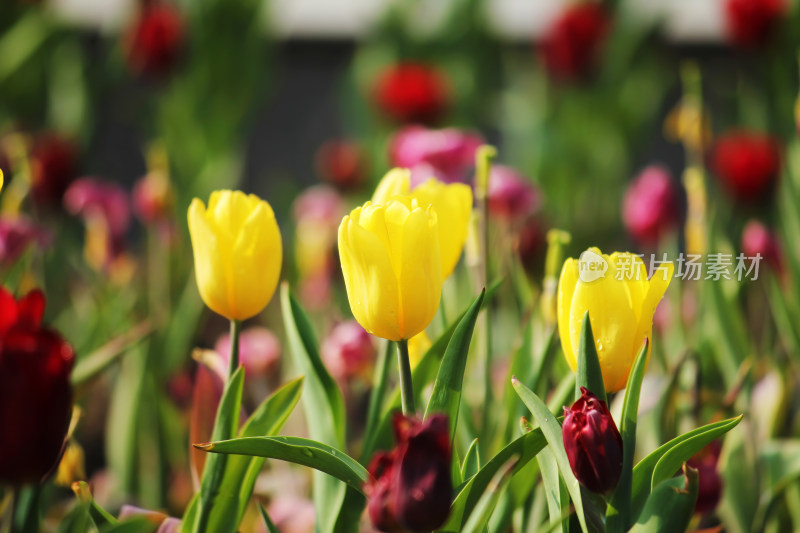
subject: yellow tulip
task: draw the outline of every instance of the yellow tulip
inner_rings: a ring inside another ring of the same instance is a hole
[[[411,338],[429,325],[438,310],[442,283],[440,249],[436,215],[431,206],[421,207],[417,200],[403,196],[396,196],[383,205],[369,202],[355,209],[341,221],[338,234],[338,245],[344,280],[351,309],[356,320],[371,334],[394,341]]]
[[[208,208],[197,198],[192,201],[188,211],[188,221],[194,255],[196,277],[200,295],[210,309],[231,320],[243,320],[258,314],[268,304],[276,289],[282,262],[282,244],[279,230],[271,205],[254,195],[246,195],[239,191],[215,191],[210,196]]]
[[[408,342],[408,347],[410,367],[413,370],[419,363],[425,354],[432,347],[432,342],[424,329],[422,331],[413,337]]]
[[[568,363],[574,372],[583,316],[587,310],[589,313],[598,356],[607,392],[615,392],[625,387],[632,364],[646,337],[651,340],[653,315],[672,278],[674,266],[671,262],[662,263],[648,279],[646,269],[641,258],[633,254],[616,252],[610,255],[604,255],[596,248],[590,248],[581,255],[580,259],[567,259],[562,269],[558,287],[557,308],[559,332],[564,353]]]
[[[467,238],[472,210],[473,197],[471,188],[463,183],[446,184],[432,178],[411,190],[410,185],[410,170],[395,168],[388,172],[378,185],[372,199],[373,204],[384,203],[394,196],[399,195],[410,196],[416,199],[421,206],[431,205],[437,214],[442,265],[443,280],[450,276],[458,262]]]

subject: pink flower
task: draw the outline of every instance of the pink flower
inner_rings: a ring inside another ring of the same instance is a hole
[[[645,168],[629,186],[623,200],[622,214],[624,225],[631,236],[638,242],[642,244],[657,244],[662,237],[677,227],[679,216],[679,199],[674,180],[666,168],[654,164]]]
[[[169,217],[173,197],[170,183],[166,173],[155,171],[149,173],[136,182],[133,189],[132,199],[134,212],[144,224],[151,224],[162,222]]]
[[[412,187],[417,185],[432,177],[448,183],[465,180],[468,172],[474,165],[475,151],[485,140],[477,134],[452,128],[436,130],[414,125],[405,127],[395,134],[390,144],[389,155],[392,166],[408,168],[412,171]]]
[[[106,182],[93,178],[81,178],[73,183],[64,194],[64,203],[66,210],[72,214],[86,218],[95,215],[99,215],[106,221],[110,234],[117,239],[124,236],[130,225],[131,211],[128,193],[120,186],[112,182]]]
[[[529,180],[510,168],[502,165],[493,165],[491,171],[488,187],[488,206],[490,215],[513,225],[517,225],[537,211],[540,206],[540,194],[538,190]]]
[[[245,329],[240,333],[239,360],[244,365],[247,376],[271,375],[279,368],[281,356],[281,346],[279,340],[269,329],[255,326]],[[214,349],[222,359],[226,369],[230,358],[230,334],[225,334],[218,339]]]
[[[321,346],[321,355],[324,363],[330,373],[339,381],[345,381],[358,376],[368,378],[371,369],[375,360],[376,352],[371,336],[354,320],[349,320],[337,324],[323,342]]]
[[[782,255],[780,242],[776,235],[762,223],[756,220],[750,220],[746,225],[742,233],[741,246],[742,253],[747,257],[754,258],[758,255],[761,257],[762,265],[770,268],[779,273],[782,271]]]
[[[334,189],[325,185],[318,185],[309,188],[299,195],[295,201],[292,208],[294,218],[296,222],[304,221],[309,219],[337,229],[345,210],[344,205],[341,195]]]
[[[273,499],[268,509],[268,513],[277,528],[283,533],[313,533],[315,529],[315,511],[313,503],[309,500],[293,496],[279,496]]]

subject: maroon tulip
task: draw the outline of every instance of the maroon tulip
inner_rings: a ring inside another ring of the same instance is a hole
[[[779,174],[781,164],[780,147],[777,141],[766,135],[750,132],[733,132],[719,138],[713,149],[711,165],[717,176],[735,198],[747,202],[755,202],[763,198],[773,189]]]
[[[558,17],[547,33],[541,47],[541,54],[547,69],[552,77],[563,80],[572,80],[584,77],[591,73],[599,58],[602,46],[610,26],[610,19],[604,7],[598,2],[584,2],[571,5]]]
[[[377,81],[374,92],[374,99],[378,107],[385,115],[394,120],[406,123],[411,122],[434,123],[444,114],[448,104],[448,93],[444,76],[438,69],[424,64],[412,62],[406,62],[394,65],[382,72]]]
[[[725,4],[725,14],[728,34],[730,39],[737,45],[744,47],[756,47],[767,42],[781,19],[787,11],[787,3],[783,0],[727,0]]]
[[[723,481],[717,469],[717,465],[721,451],[721,445],[719,441],[713,441],[697,453],[687,462],[690,467],[697,469],[699,478],[698,497],[695,507],[695,513],[700,514],[707,514],[713,511],[717,506],[721,499],[723,488]]]
[[[125,45],[129,65],[134,72],[159,77],[169,72],[177,61],[183,38],[184,29],[182,16],[176,8],[168,4],[146,1],[142,6],[137,16],[127,33]]]
[[[572,470],[579,482],[595,493],[605,493],[610,491],[617,485],[622,469],[622,440],[606,404],[585,388],[581,387],[581,396],[569,409],[565,409],[565,417],[562,430],[563,441]]]
[[[638,243],[650,245],[657,244],[664,235],[674,229],[678,223],[679,205],[678,194],[675,183],[667,169],[661,166],[653,165],[644,169],[628,188],[623,199],[622,215],[624,224],[628,232]]]
[[[368,498],[368,511],[373,525],[379,530],[390,533],[417,533],[430,532],[443,525],[448,516],[452,499],[451,462],[452,456],[447,415],[433,415],[423,422],[397,413],[394,419],[396,446],[391,452],[379,452],[373,458],[369,467],[370,479],[364,487]]]
[[[36,289],[17,301],[8,290],[0,287],[0,436],[0,482],[17,486],[26,483],[38,482],[55,466],[63,445],[72,408],[72,396],[70,377],[74,356],[72,349],[57,332],[41,326],[45,303],[44,295]]]
[[[53,133],[49,133],[39,136],[34,140],[30,155],[31,166],[32,194],[34,200],[40,205],[51,207],[59,206],[65,191],[76,175],[77,163],[76,149],[73,143],[65,138]]]
[[[761,258],[762,264],[771,268],[777,272],[782,272],[782,255],[780,242],[775,234],[761,222],[754,220],[750,220],[746,225],[742,233],[741,248],[743,254],[749,258],[754,258],[759,254]]]

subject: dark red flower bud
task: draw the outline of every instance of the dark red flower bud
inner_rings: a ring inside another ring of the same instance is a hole
[[[620,476],[622,467],[622,440],[614,421],[605,403],[585,388],[581,387],[582,395],[565,413],[562,431],[563,441],[572,470],[578,480],[590,490],[596,493],[606,493],[616,486]]]
[[[15,485],[40,481],[54,466],[62,449],[72,407],[72,396],[70,377],[74,357],[72,349],[56,331],[40,327],[45,304],[44,295],[39,291],[34,291],[17,301],[5,288],[0,288],[0,434],[4,436],[0,442],[0,482]]]
[[[51,241],[51,235],[47,230],[36,225],[29,220],[21,216],[16,217],[0,217],[0,264],[7,265],[11,265],[15,263],[32,244],[43,248],[48,246]]]
[[[34,140],[30,155],[32,187],[32,194],[35,201],[40,205],[51,207],[59,206],[65,191],[76,175],[77,170],[76,149],[72,142],[56,134],[48,133],[39,137]]]
[[[647,245],[657,244],[662,237],[676,227],[679,217],[679,202],[678,193],[674,180],[666,168],[657,165],[653,165],[645,168],[628,187],[623,200],[622,216],[624,224],[629,234],[639,243]]]
[[[752,132],[733,132],[719,138],[713,149],[711,165],[715,173],[734,197],[744,202],[756,202],[764,198],[774,187],[780,171],[781,162],[780,147],[777,141],[766,135]]]
[[[368,168],[367,155],[364,149],[355,142],[343,139],[332,139],[325,142],[318,150],[315,157],[315,164],[318,173],[323,180],[341,189],[348,190],[358,188],[366,179]]]
[[[584,2],[574,4],[566,8],[549,29],[541,47],[541,54],[547,69],[552,77],[563,80],[572,80],[584,77],[591,73],[599,58],[602,46],[610,26],[610,18],[605,9],[599,2]]]
[[[727,0],[725,4],[725,13],[727,29],[729,37],[735,44],[744,47],[755,47],[767,43],[774,29],[787,10],[787,3],[783,0]]]
[[[777,237],[772,231],[759,221],[751,220],[746,225],[742,233],[741,248],[743,254],[749,258],[754,258],[759,254],[761,258],[762,264],[772,269],[776,272],[782,272],[782,257],[781,246]]]
[[[452,500],[451,460],[452,456],[447,415],[433,415],[423,422],[397,413],[394,419],[396,446],[391,452],[378,452],[369,465],[370,479],[364,487],[368,498],[368,511],[373,524],[379,530],[390,533],[428,533],[443,525],[447,518]]]
[[[142,6],[136,18],[127,33],[125,45],[129,65],[134,72],[157,77],[162,76],[171,70],[178,58],[180,49],[183,39],[183,22],[180,12],[172,5],[153,2],[146,2]]]
[[[702,449],[689,460],[687,464],[698,471],[699,480],[698,497],[695,507],[695,513],[700,514],[707,514],[713,511],[721,500],[723,488],[723,481],[717,469],[717,465],[721,451],[721,445],[719,441],[713,441]]]
[[[389,117],[397,121],[406,123],[411,122],[434,123],[442,116],[447,107],[448,99],[446,82],[444,77],[439,70],[424,64],[409,62],[391,66],[380,75],[377,81],[374,92],[374,100],[381,111]]]

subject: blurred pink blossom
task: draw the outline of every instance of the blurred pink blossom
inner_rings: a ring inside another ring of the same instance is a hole
[[[467,173],[474,165],[475,151],[485,141],[480,135],[452,128],[442,129],[429,129],[415,124],[404,128],[397,132],[390,143],[389,156],[392,165],[411,169],[411,182],[412,188],[433,176],[443,182],[463,181],[467,177]]]
[[[280,366],[281,352],[281,345],[276,336],[267,328],[255,326],[243,330],[240,334],[239,355],[239,360],[244,367],[247,375],[252,377],[257,376],[268,376],[274,373]],[[219,338],[215,345],[215,350],[220,356],[226,369],[230,358],[230,336],[227,332]]]
[[[95,178],[81,178],[70,185],[64,196],[64,205],[67,211],[74,215],[86,218],[98,213],[106,221],[111,235],[115,237],[121,237],[126,233],[130,225],[131,211],[128,193],[120,186],[111,182],[105,182]]]
[[[289,495],[284,495],[275,497],[268,508],[268,514],[281,533],[313,533],[315,529],[315,512],[313,503],[307,499]]]
[[[746,225],[742,233],[741,248],[743,254],[747,257],[751,258],[760,255],[762,261],[761,265],[771,268],[776,272],[782,272],[782,255],[780,242],[775,234],[763,224],[756,220],[750,220]]]
[[[675,229],[679,221],[679,201],[677,188],[671,175],[667,169],[658,165],[652,165],[645,168],[628,187],[623,200],[622,214],[624,225],[631,236],[640,244],[655,245],[666,234]]]
[[[339,193],[331,187],[324,185],[317,185],[307,189],[297,197],[293,205],[293,215],[296,222],[312,219],[318,222],[337,228],[344,214],[345,209],[343,201]]]
[[[360,376],[368,379],[376,355],[376,351],[371,336],[354,320],[349,320],[337,324],[323,342],[321,346],[321,353],[323,361],[329,372],[339,381],[346,381],[352,378]]]
[[[519,225],[539,209],[541,201],[540,192],[532,182],[512,168],[500,165],[493,165],[491,171],[488,187],[488,206],[490,215],[513,225]]]
[[[16,262],[31,244],[41,247],[49,246],[52,238],[48,231],[39,227],[25,217],[0,217],[0,263],[6,265],[10,265]]]

